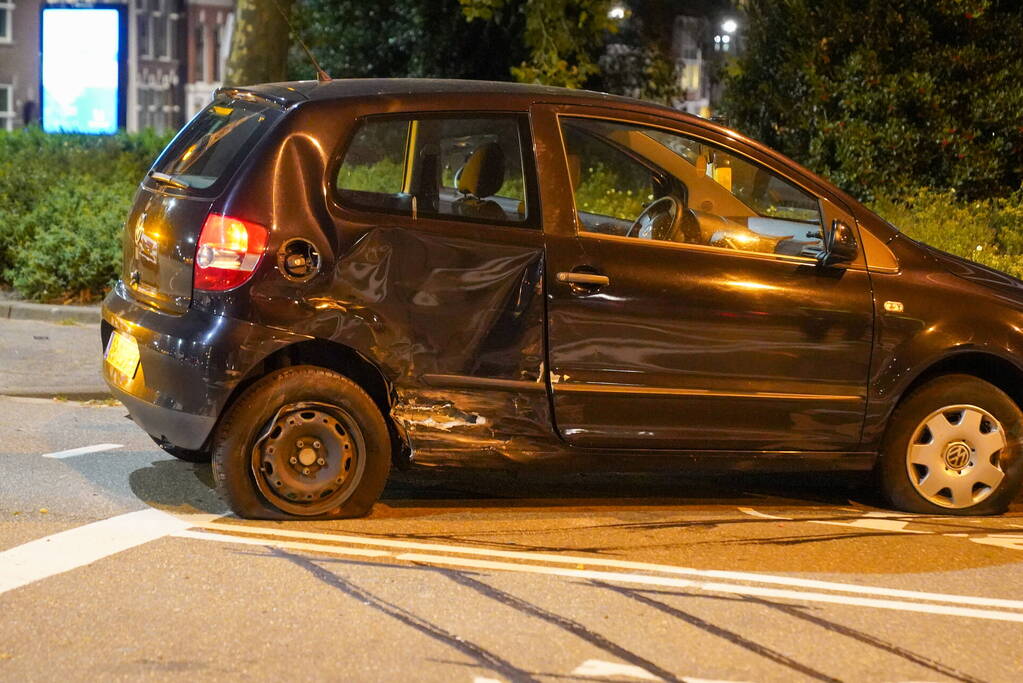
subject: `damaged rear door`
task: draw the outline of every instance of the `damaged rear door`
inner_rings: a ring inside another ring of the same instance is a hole
[[[359,122],[339,168],[337,183],[339,204],[356,212],[376,213],[374,224],[360,241],[359,249],[387,253],[386,285],[407,313],[408,368],[395,383],[394,416],[416,449],[416,457],[458,457],[458,451],[520,459],[534,449],[530,444],[550,439],[551,423],[542,367],[544,315],[541,285],[544,251],[527,115],[499,113],[421,114],[366,116]]]

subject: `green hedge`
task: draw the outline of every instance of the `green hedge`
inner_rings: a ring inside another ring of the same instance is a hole
[[[170,138],[150,132],[99,136],[45,134],[35,127],[11,132],[0,132],[0,284],[13,287],[23,296],[40,301],[97,299],[116,279],[120,270],[120,234],[138,182]]]
[[[120,236],[137,184],[169,138],[148,132],[101,137],[68,135],[47,135],[36,129],[0,133],[0,286],[14,287],[25,298],[48,301],[86,300],[100,298],[119,275],[121,254]],[[906,198],[874,200],[871,208],[915,239],[1023,278],[1023,190],[1004,198],[970,202],[960,201],[954,193],[922,190]]]
[[[871,203],[870,208],[911,237],[947,252],[981,263],[1023,279],[1023,188],[1008,197],[968,202],[959,200],[953,191],[941,192],[921,189],[909,197],[897,199],[883,198]]]

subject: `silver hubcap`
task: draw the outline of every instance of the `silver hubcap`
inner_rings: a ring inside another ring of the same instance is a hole
[[[907,452],[907,468],[911,483],[921,496],[938,506],[957,509],[969,507],[984,500],[996,490],[1004,477],[1000,462],[1000,455],[1007,443],[1000,423],[988,412],[975,406],[965,405],[954,405],[939,409],[924,419],[914,432]]]

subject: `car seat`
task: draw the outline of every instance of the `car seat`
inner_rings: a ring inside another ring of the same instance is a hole
[[[496,201],[485,199],[497,192],[504,183],[505,169],[505,155],[499,144],[490,142],[478,146],[455,176],[457,190],[463,196],[453,202],[454,213],[462,216],[498,220],[502,221],[507,220],[506,214]]]

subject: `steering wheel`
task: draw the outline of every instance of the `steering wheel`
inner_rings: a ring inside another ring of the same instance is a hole
[[[666,195],[649,204],[636,219],[628,231],[627,236],[642,239],[666,241],[676,241],[675,236],[680,227],[680,219],[683,207],[678,199],[670,195]]]

